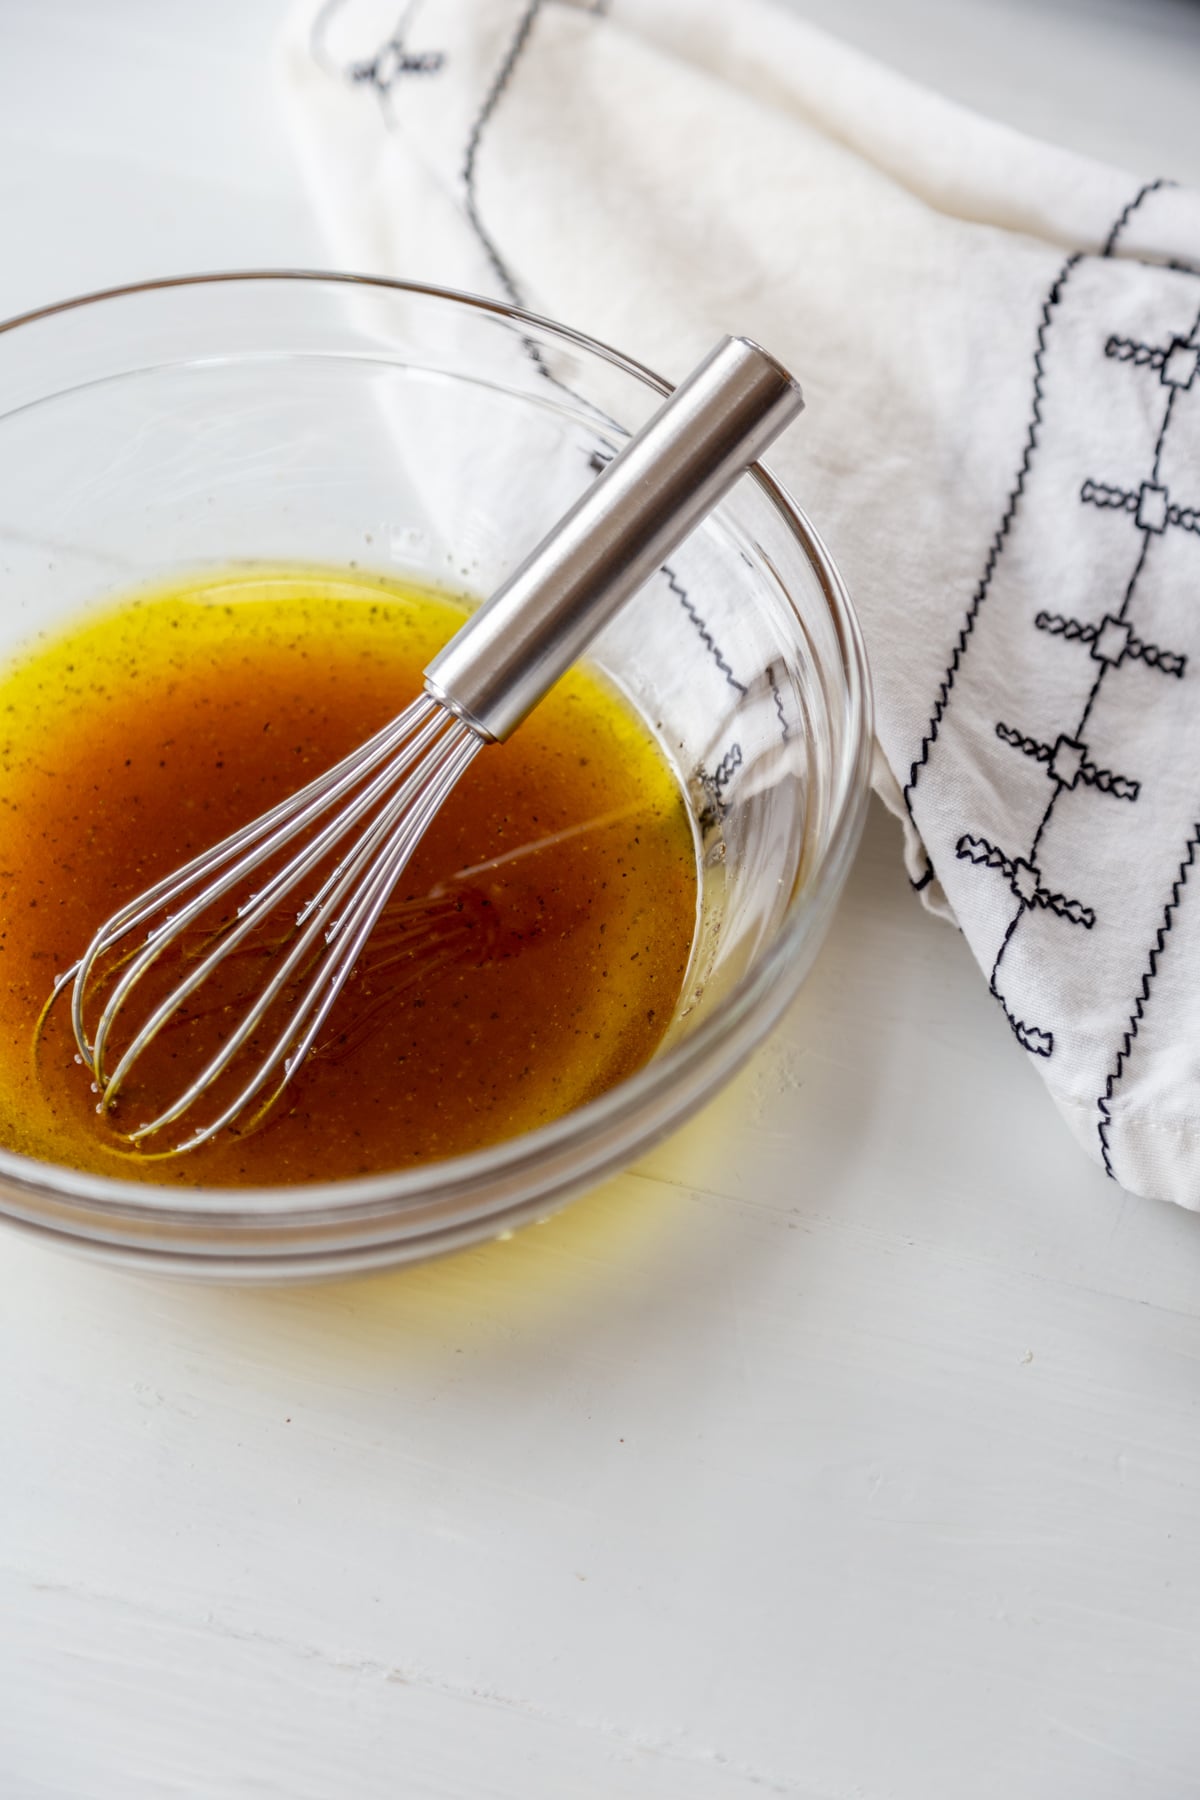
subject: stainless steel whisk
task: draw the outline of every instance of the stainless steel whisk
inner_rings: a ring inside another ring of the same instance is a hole
[[[502,587],[466,622],[424,671],[425,693],[374,737],[314,781],[131,901],[100,928],[78,965],[59,984],[72,983],[72,1021],[80,1055],[91,1070],[101,1110],[110,1108],[150,1044],[233,952],[335,857],[333,868],[297,911],[295,933],[228,1038],[173,1103],[125,1136],[138,1145],[185,1117],[232,1067],[291,982],[305,981],[302,994],[234,1097],[165,1154],[190,1151],[242,1117],[273,1081],[272,1102],[308,1054],[420,839],[472,759],[488,743],[507,738],[621,605],[653,573],[803,407],[799,388],[787,371],[755,343],[726,337],[678,388]],[[215,906],[239,893],[245,896],[188,973],[138,1026],[110,1070],[106,1058],[117,1021],[153,964]],[[125,942],[127,954],[89,1041],[84,1017],[100,963]],[[282,853],[287,858],[256,891],[245,892],[256,871]],[[129,953],[126,941],[149,925],[142,945]]]

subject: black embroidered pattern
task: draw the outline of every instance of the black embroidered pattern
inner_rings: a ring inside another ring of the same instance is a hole
[[[1151,480],[1141,485],[1130,508],[1143,535],[1142,551],[1117,618],[1105,620],[1114,648],[1118,641],[1114,630],[1127,626],[1126,615],[1152,537],[1172,526],[1200,532],[1200,508],[1176,504],[1158,479],[1161,456],[1178,396],[1193,386],[1200,363],[1200,311],[1187,337],[1156,348],[1135,344],[1127,360],[1132,367],[1154,371],[1169,392],[1155,449]],[[1200,842],[1200,824],[1192,829],[1156,934],[1120,1047],[1097,1102],[1097,1127],[1103,1163],[1108,1175],[1115,1179],[1109,1136],[1111,1121],[1110,1101],[1130,1059],[1158,969]],[[1183,675],[1186,659],[1142,644],[1142,660],[1167,672]],[[1104,660],[1097,681],[1097,685],[1113,662]],[[1108,346],[1127,341],[1110,339]]]
[[[1147,666],[1182,679],[1187,663],[1186,655],[1163,650],[1136,637],[1127,621],[1108,615],[1096,625],[1040,610],[1034,621],[1036,629],[1087,645],[1097,661],[1117,666],[1128,657],[1143,661]]]
[[[1015,1017],[999,987],[1000,966],[1025,913],[1039,907],[1088,930],[1095,926],[1095,908],[1052,890],[1043,880],[1035,859],[1060,795],[1081,785],[1131,804],[1139,798],[1142,782],[1102,766],[1091,754],[1083,734],[1107,673],[1127,662],[1138,662],[1162,675],[1183,679],[1187,666],[1186,655],[1139,637],[1127,617],[1152,537],[1176,530],[1200,533],[1200,503],[1169,493],[1159,474],[1162,452],[1177,396],[1200,383],[1200,315],[1189,335],[1160,345],[1111,333],[1103,352],[1111,360],[1156,377],[1169,391],[1148,480],[1133,489],[1090,475],[1079,490],[1081,505],[1116,511],[1130,518],[1142,536],[1139,553],[1119,610],[1094,623],[1043,610],[1033,620],[1037,629],[1086,650],[1095,666],[1089,694],[1074,729],[1047,743],[1002,720],[994,726],[999,739],[1043,768],[1053,787],[1026,857],[1013,857],[981,835],[965,832],[956,840],[956,858],[999,872],[1018,900],[997,952],[988,984],[1019,1041],[1031,1052],[1045,1057],[1053,1054],[1054,1035]],[[1009,499],[936,696],[927,730],[911,768],[905,798],[911,815],[913,793],[948,708],[959,669],[1023,495],[1040,432],[1046,338],[1055,306],[1078,258],[1071,258],[1061,269],[1044,303],[1035,346],[1033,400],[1023,455]],[[1103,252],[1113,255],[1127,224],[1148,195],[1170,184],[1160,181],[1147,184],[1133,197],[1112,226]]]
[[[1156,372],[1169,391],[1162,424],[1155,446],[1151,483],[1143,483],[1136,493],[1110,489],[1104,491],[1133,516],[1143,535],[1142,547],[1119,613],[1090,628],[1054,615],[1038,614],[1037,625],[1088,644],[1091,654],[1101,665],[1088,704],[1089,710],[1105,673],[1130,655],[1163,672],[1182,678],[1187,658],[1136,639],[1125,616],[1144,565],[1151,536],[1162,534],[1170,524],[1196,530],[1197,509],[1176,505],[1157,480],[1161,456],[1177,395],[1192,386],[1200,359],[1200,313],[1189,336],[1157,349],[1110,337],[1105,350],[1135,368]],[[1109,1137],[1112,1095],[1127,1066],[1150,996],[1150,989],[1194,859],[1200,832],[1197,826],[1189,840],[1158,929],[1118,1054],[1107,1078],[1104,1092],[1097,1100],[1099,1138],[1105,1171],[1115,1179]],[[1080,496],[1084,504],[1093,499],[1086,482]]]
[[[1086,743],[1063,734],[1051,745],[1028,736],[998,721],[995,728],[997,737],[1039,763],[1047,765],[1049,777],[1062,787],[1074,788],[1079,781],[1122,799],[1134,801],[1138,798],[1140,783],[1097,766],[1089,757]]]
[[[1049,763],[1052,756],[1052,748],[1032,738],[1024,736],[1018,731],[1000,722],[995,727],[997,737],[1019,749],[1026,755],[1040,762]]]
[[[1147,368],[1159,374],[1160,381],[1168,388],[1186,390],[1192,386],[1200,366],[1200,350],[1191,340],[1175,337],[1166,345],[1155,346],[1119,336],[1110,336],[1105,347],[1106,356],[1122,362],[1131,363],[1134,368]]]
[[[740,744],[735,742],[719,763],[711,779],[711,789],[716,796],[720,797],[738,768],[742,765],[743,755]]]
[[[1034,374],[1031,413],[1022,456],[1003,516],[988,551],[984,567],[940,685],[929,725],[903,794],[912,816],[912,794],[938,733],[953,690],[954,681],[998,565],[1025,489],[1041,429],[1045,350],[1048,331],[1065,286],[1082,258],[1077,252],[1065,261],[1043,304],[1034,348]],[[991,972],[989,987],[1022,1046],[1042,1058],[1053,1054],[1054,1033],[1016,1018],[998,988],[999,966],[1022,916],[1031,904],[1044,906],[1059,916],[1090,929],[1095,920],[1094,910],[1047,890],[1032,859],[1060,788],[1056,786],[1028,859],[1010,859],[984,839],[964,834],[956,845],[956,857],[1001,870],[1018,898],[1018,909],[1007,928]]]
[[[1147,366],[1153,368],[1162,368],[1163,352],[1152,347],[1127,338],[1114,335],[1107,340],[1105,347],[1105,356],[1121,361],[1132,361],[1136,367]]]
[[[388,105],[392,91],[402,77],[434,75],[442,70],[446,60],[444,52],[432,50],[411,51],[406,39],[422,0],[409,0],[390,35],[372,56],[338,67],[329,56],[324,43],[331,19],[345,5],[345,0],[326,0],[313,19],[309,40],[311,54],[322,67],[353,84],[368,87],[376,93],[389,124],[391,117]]]
[[[714,639],[706,623],[697,610],[685,589],[669,566],[663,565],[662,571],[667,583],[729,686],[743,696],[748,692],[745,684],[738,679]]]
[[[536,20],[544,5],[544,0],[528,0],[510,42],[469,130],[461,171],[465,207],[468,219],[502,289],[513,305],[524,305],[520,290],[506,262],[480,217],[476,191],[478,156],[485,131],[510,81],[528,43]]]
[[[709,830],[723,819],[727,811],[726,791],[734,775],[743,764],[743,753],[740,743],[734,741],[724,755],[714,771],[710,774],[701,767],[697,770],[697,778],[707,798],[707,803],[700,812],[698,822],[703,830]]]
[[[1081,503],[1094,505],[1100,508],[1116,508],[1136,512],[1138,504],[1138,496],[1128,494],[1123,490],[1085,479],[1081,489],[1080,496]]]
[[[1002,519],[988,550],[983,572],[973,595],[941,681],[929,722],[903,792],[906,806],[912,816],[912,797],[922,768],[926,766],[950,700],[957,673],[980,611],[987,597],[999,560],[1019,507],[1038,440],[1042,420],[1043,368],[1047,332],[1067,281],[1082,258],[1078,252],[1068,257],[1048,294],[1042,308],[1033,358],[1034,376],[1031,415],[1021,459]]]
[[[441,51],[409,52],[405,47],[402,34],[397,30],[371,59],[351,65],[347,75],[352,82],[369,84],[380,94],[388,94],[398,78],[403,75],[428,75],[440,72],[446,59]]]
[[[1158,178],[1143,185],[1124,208],[1113,225],[1102,251],[1102,256],[1111,257],[1114,253],[1121,235],[1134,214],[1151,193],[1177,185],[1173,181],[1165,178]]]
[[[790,726],[785,714],[784,706],[776,675],[776,665],[772,663],[767,666],[766,676],[772,693],[774,706],[780,728],[781,740],[786,746],[790,738]]]
[[[997,869],[1003,874],[1024,909],[1035,907],[1045,908],[1061,918],[1089,930],[1094,927],[1096,916],[1093,909],[1045,886],[1037,865],[1025,858],[1011,858],[984,837],[964,833],[956,843],[956,855],[958,859]]]
[[[1014,1017],[1007,1007],[1002,1004],[1002,1008],[1013,1032],[1021,1046],[1031,1053],[1046,1058],[1052,1054],[1054,1045],[1053,1034],[1035,1027],[1028,1026],[1022,1021]]]
[[[1043,1058],[1050,1058],[1054,1049],[1054,1037],[1052,1032],[1029,1024],[1015,1015],[997,986],[997,973],[1003,952],[1016,930],[1024,911],[1023,903],[1007,927],[989,983],[989,991],[1000,1007],[1002,1012],[1018,1042],[1028,1051]]]
[[[1109,1146],[1110,1105],[1116,1088],[1123,1076],[1149,1002],[1151,985],[1158,972],[1159,962],[1165,951],[1167,937],[1172,928],[1200,843],[1200,821],[1192,829],[1155,937],[1120,1047],[1107,1077],[1104,1092],[1096,1102],[1100,1116],[1098,1132],[1104,1166],[1108,1176],[1115,1179]]]
[[[527,0],[498,67],[470,126],[460,172],[467,218],[505,295],[514,306],[523,307],[526,303],[511,269],[480,215],[476,187],[478,157],[483,137],[529,43],[537,18],[544,8],[545,0]],[[599,18],[605,17],[610,0],[592,0],[582,9]],[[531,350],[543,371],[549,375],[534,345]]]
[[[1143,482],[1137,491],[1125,490],[1088,479],[1084,481],[1080,494],[1081,503],[1103,508],[1115,508],[1134,515],[1139,526],[1144,530],[1160,535],[1170,527],[1176,527],[1189,531],[1200,532],[1200,504],[1185,506],[1171,500],[1169,490],[1155,482]]]
[[[1082,780],[1098,790],[1132,802],[1138,800],[1141,783],[1098,766],[1089,758],[1083,734],[1107,672],[1132,656],[1165,673],[1182,674],[1186,659],[1136,639],[1126,616],[1142,573],[1152,535],[1160,535],[1183,509],[1174,507],[1166,490],[1157,483],[1160,460],[1176,396],[1187,383],[1179,380],[1165,381],[1166,353],[1158,373],[1169,389],[1162,425],[1155,445],[1151,479],[1133,492],[1087,478],[1080,489],[1080,504],[1120,510],[1131,516],[1143,535],[1140,550],[1117,615],[1108,615],[1095,627],[1039,612],[1034,625],[1087,645],[1098,668],[1074,733],[1061,735],[1053,747],[1038,744],[997,725],[997,735],[1045,763],[1055,784],[1030,850],[1031,861],[1062,793]],[[1004,936],[993,965],[990,987],[999,999],[999,967],[1030,901],[1019,895],[1020,904]],[[1200,314],[1187,341],[1174,340],[1171,351],[1180,343],[1185,351],[1200,331]],[[1150,360],[1128,357],[1129,366],[1150,368]]]

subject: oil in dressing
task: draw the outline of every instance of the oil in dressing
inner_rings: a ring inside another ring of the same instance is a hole
[[[395,1170],[481,1148],[548,1123],[630,1075],[654,1052],[672,1016],[688,966],[697,909],[696,855],[689,816],[675,776],[647,728],[620,695],[587,670],[573,669],[510,740],[478,756],[416,852],[309,1061],[258,1129],[231,1131],[179,1159],[139,1155],[102,1114],[78,1059],[65,1001],[52,1006],[29,1048],[48,993],[106,917],[140,891],[349,752],[420,692],[422,668],[464,617],[449,598],[358,573],[281,569],[223,573],[131,597],[38,646],[0,676],[0,1143],[35,1158],[126,1179],[237,1186],[340,1179]],[[191,1053],[211,1053],[224,1027],[219,1005],[185,1022]],[[167,1034],[148,1056],[147,1082],[171,1094],[178,1044]]]

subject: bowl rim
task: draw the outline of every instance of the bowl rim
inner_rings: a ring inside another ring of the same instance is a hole
[[[790,493],[761,461],[747,471],[798,543],[821,587],[838,644],[847,697],[846,748],[834,777],[826,844],[808,880],[793,896],[779,930],[756,964],[687,1036],[602,1094],[534,1131],[461,1155],[371,1176],[270,1187],[191,1187],[122,1180],[40,1160],[0,1147],[0,1178],[24,1197],[76,1202],[116,1220],[212,1222],[228,1217],[258,1222],[377,1215],[381,1207],[419,1210],[449,1200],[455,1190],[518,1171],[600,1136],[628,1113],[637,1119],[653,1102],[667,1100],[669,1116],[651,1131],[635,1131],[631,1151],[675,1128],[717,1083],[703,1081],[703,1069],[722,1039],[746,1039],[743,1055],[759,1043],[800,987],[805,967],[796,953],[812,922],[818,896],[836,897],[857,842],[867,795],[873,743],[873,694],[862,631],[843,578],[814,526]],[[675,386],[651,368],[586,332],[506,302],[446,286],[341,270],[260,268],[166,276],[89,291],[0,320],[0,335],[87,307],[154,292],[276,281],[365,287],[440,301],[545,333],[608,363],[665,397]],[[477,1210],[477,1217],[502,1219],[515,1203]],[[667,1097],[676,1089],[691,1098],[672,1110]],[[598,1157],[598,1180],[615,1159],[611,1153]]]

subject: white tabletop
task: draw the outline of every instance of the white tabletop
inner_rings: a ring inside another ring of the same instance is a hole
[[[769,1046],[706,1115],[628,1174],[539,1229],[423,1269],[311,1291],[217,1292],[136,1280],[0,1235],[0,1796],[7,1800],[675,1800],[963,1800],[1169,1800],[1200,1792],[1200,1220],[1124,1196],[1074,1149],[955,932],[924,915],[899,869],[896,827],[876,811],[833,934],[807,990]],[[278,0],[3,0],[0,21],[0,314],[108,283],[179,270],[327,260],[273,111],[264,71]],[[807,0],[803,10],[967,100],[1147,173],[1199,178],[1200,10],[1166,0],[1085,8],[1081,0]]]

